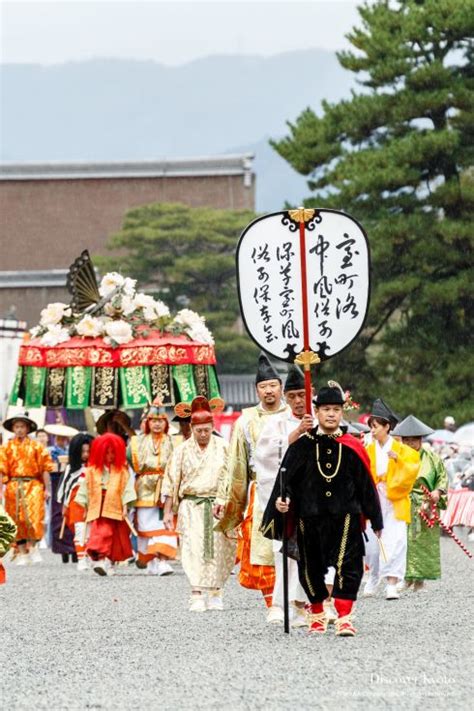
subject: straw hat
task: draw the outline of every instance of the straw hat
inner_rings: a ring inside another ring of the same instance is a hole
[[[76,435],[79,431],[72,427],[59,423],[57,424],[50,424],[45,426],[44,429],[47,433],[54,436],[61,437],[71,438]]]
[[[29,414],[27,410],[22,413],[19,413],[11,417],[4,421],[3,426],[7,431],[13,432],[13,425],[15,421],[20,421],[24,422],[29,425],[29,429],[30,433],[37,430],[37,425],[35,421],[29,418]]]

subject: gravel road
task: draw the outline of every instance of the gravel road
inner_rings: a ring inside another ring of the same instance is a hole
[[[430,583],[423,593],[406,592],[399,601],[385,601],[382,596],[358,602],[356,622],[360,634],[355,638],[335,638],[332,630],[323,638],[314,638],[299,630],[286,637],[281,628],[267,625],[260,595],[240,588],[234,577],[227,586],[225,612],[188,613],[187,609],[188,585],[178,563],[173,576],[162,578],[148,576],[134,567],[121,568],[115,577],[102,578],[91,572],[77,573],[73,564],[63,565],[59,557],[46,552],[42,564],[19,568],[7,564],[8,582],[0,588],[0,616],[2,636],[0,647],[0,706],[7,711],[18,709],[134,709],[266,709],[345,709],[430,709],[468,710],[471,700],[473,610],[472,563],[450,540],[442,539],[443,580]]]

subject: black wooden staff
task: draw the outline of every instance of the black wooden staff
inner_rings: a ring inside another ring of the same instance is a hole
[[[290,634],[289,611],[288,573],[288,549],[287,526],[287,520],[286,513],[282,513],[283,519],[282,547],[283,567],[283,597],[284,619],[284,633]],[[280,497],[283,503],[286,501],[285,487],[284,482],[284,476],[286,469],[280,466]]]

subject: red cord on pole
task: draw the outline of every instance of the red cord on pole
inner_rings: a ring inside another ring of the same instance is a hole
[[[308,310],[307,287],[306,254],[305,223],[303,218],[299,224],[300,261],[301,275],[303,321],[303,336],[304,352],[309,353],[310,349],[309,342],[309,319]],[[304,364],[305,390],[306,412],[312,414],[312,390],[311,367],[309,362]]]

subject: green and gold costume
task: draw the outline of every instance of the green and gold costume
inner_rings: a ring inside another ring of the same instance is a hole
[[[418,512],[426,498],[421,488],[423,484],[429,491],[441,490],[442,494],[438,503],[437,509],[445,509],[447,504],[446,495],[448,484],[448,477],[443,463],[439,456],[431,451],[421,448],[420,453],[421,462],[417,479],[410,495],[411,509],[411,523],[408,528],[408,542],[406,580],[411,581],[433,580],[441,577],[440,546],[440,530],[437,523],[431,528],[423,521]]]

